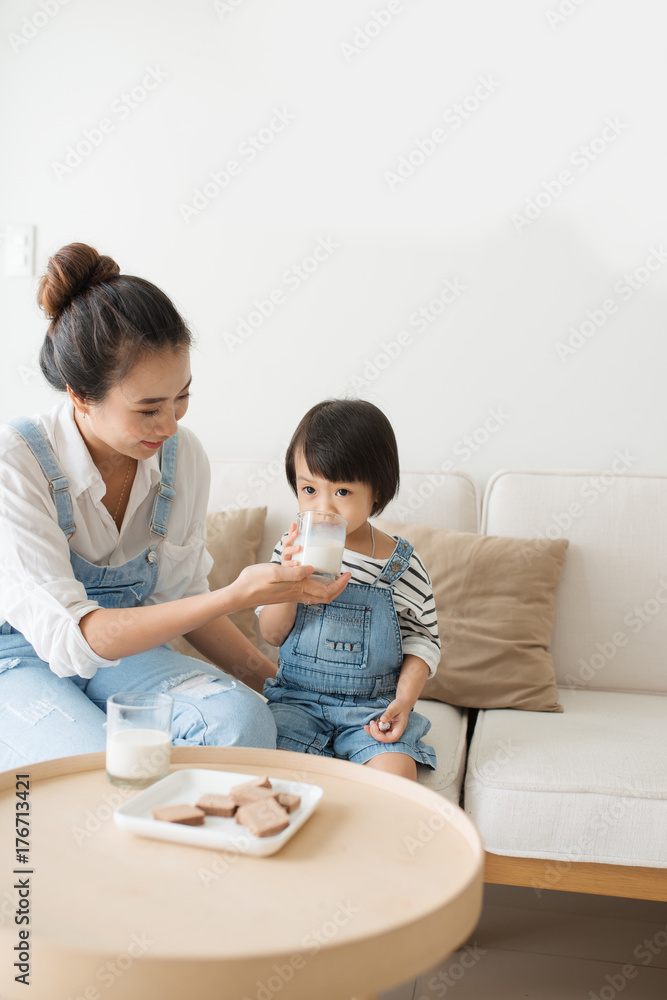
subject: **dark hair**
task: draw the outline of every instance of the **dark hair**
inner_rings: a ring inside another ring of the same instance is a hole
[[[69,386],[78,396],[93,403],[102,401],[113,387],[125,377],[142,354],[190,348],[192,337],[184,321],[168,297],[153,284],[135,276],[121,275],[118,265],[109,256],[102,256],[87,244],[73,243],[62,248],[50,258],[46,273],[40,278],[37,300],[51,321],[40,352],[40,367],[49,384],[62,392]]]
[[[331,482],[360,482],[370,486],[377,498],[371,511],[372,516],[379,514],[396,494],[399,486],[399,464],[396,440],[389,420],[374,404],[361,400],[326,400],[311,408],[299,423],[286,452],[286,474],[292,490],[297,494],[295,462],[298,454],[302,453],[309,471]]]

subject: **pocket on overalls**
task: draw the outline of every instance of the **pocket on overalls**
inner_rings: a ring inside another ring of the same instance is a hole
[[[139,606],[142,596],[142,591],[136,586],[129,584],[125,586],[115,587],[87,588],[87,594],[90,600],[97,601],[102,608],[109,609],[115,609],[130,608]]]
[[[330,605],[306,607],[302,605],[303,615],[303,627],[297,630],[297,634],[293,649],[293,654],[315,662],[320,662],[345,668],[363,669],[366,665],[368,657],[368,639],[371,621],[371,608],[353,604],[345,604],[338,601]]]

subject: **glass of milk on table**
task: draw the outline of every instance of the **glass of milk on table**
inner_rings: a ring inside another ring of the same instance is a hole
[[[107,698],[107,709],[106,770],[109,781],[116,785],[134,788],[143,788],[168,774],[170,762],[173,698],[169,695],[152,692],[132,691],[118,693]]]
[[[297,524],[298,534],[294,544],[301,545],[301,551],[297,552],[294,557],[300,565],[312,565],[315,570],[311,578],[329,583],[340,575],[348,523],[346,519],[336,514],[325,511],[309,510],[301,512],[297,515]]]

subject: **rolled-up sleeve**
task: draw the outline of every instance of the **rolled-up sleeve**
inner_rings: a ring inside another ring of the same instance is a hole
[[[99,667],[116,665],[119,661],[105,659],[96,654],[86,641],[79,627],[80,618],[100,606],[87,598],[85,587],[75,579],[71,566],[67,538],[58,526],[53,503],[43,476],[41,482],[3,460],[0,464],[0,620],[5,619],[30,642],[39,657],[47,663],[55,674],[62,677],[74,676],[91,677]]]
[[[411,560],[411,567],[416,573],[411,582],[401,578],[396,585],[401,587],[410,603],[403,610],[399,617],[404,655],[410,654],[420,657],[427,665],[429,670],[428,679],[435,675],[441,658],[441,642],[438,634],[436,610],[430,577],[419,557],[413,552]],[[416,580],[419,584],[421,589],[409,585]]]

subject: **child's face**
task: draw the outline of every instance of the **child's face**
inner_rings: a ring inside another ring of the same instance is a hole
[[[302,455],[298,454],[295,461],[296,482],[299,510],[323,510],[338,514],[345,518],[348,522],[346,541],[349,545],[355,541],[355,534],[362,540],[368,531],[366,524],[375,500],[372,488],[367,484],[359,482],[335,483],[311,473]]]

